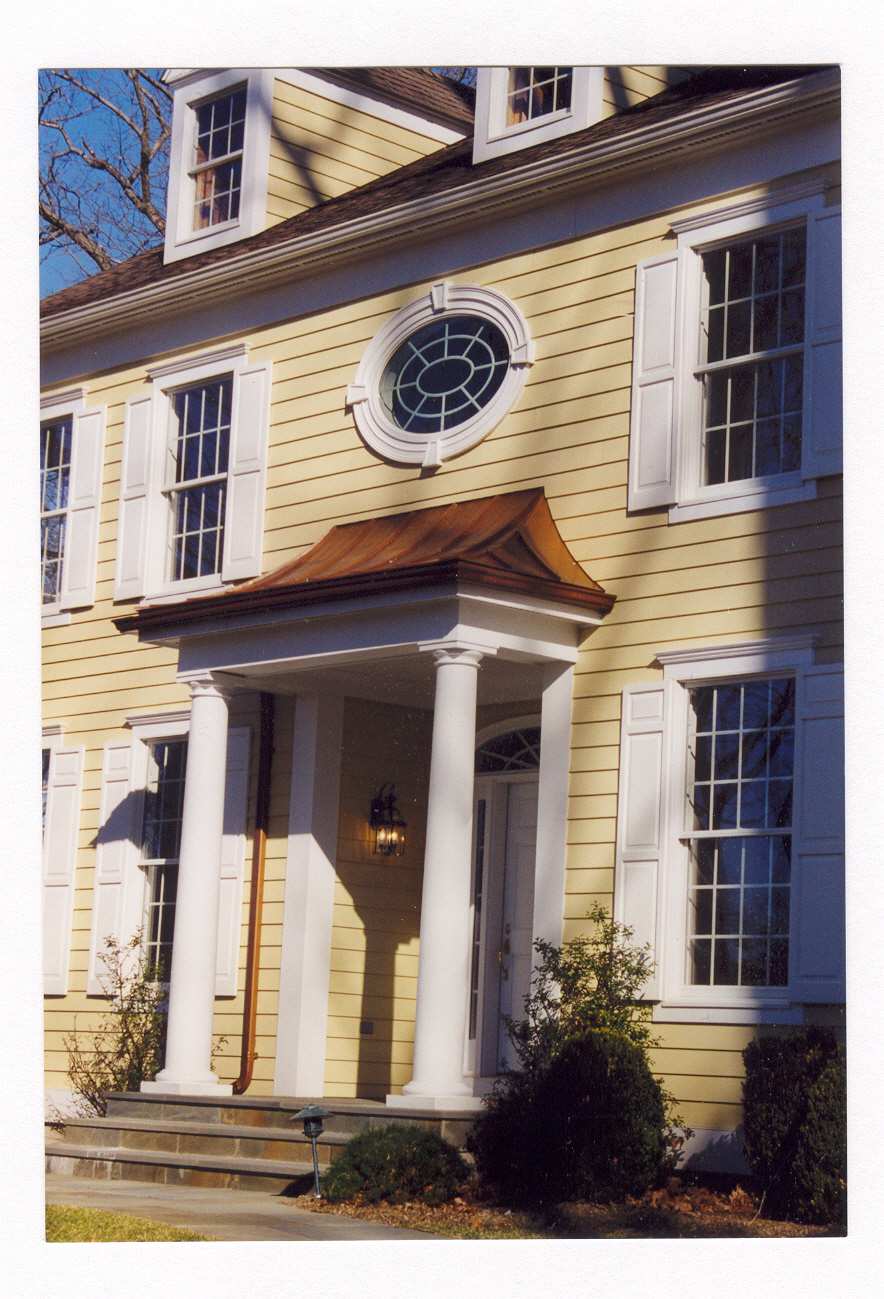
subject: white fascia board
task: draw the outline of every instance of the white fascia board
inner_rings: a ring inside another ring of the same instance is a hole
[[[811,78],[751,93],[725,106],[695,110],[672,122],[636,128],[613,139],[580,146],[558,157],[524,165],[502,175],[471,182],[451,192],[400,204],[382,212],[274,246],[235,253],[214,265],[191,270],[166,281],[59,314],[41,325],[43,347],[63,346],[92,331],[130,326],[157,313],[192,305],[195,293],[206,306],[214,296],[228,296],[240,285],[252,292],[278,281],[280,275],[303,275],[325,262],[356,256],[363,262],[368,254],[402,243],[404,230],[412,240],[450,231],[455,217],[487,223],[491,212],[500,209],[510,212],[576,186],[590,187],[613,175],[625,182],[631,173],[687,152],[693,160],[702,151],[716,151],[729,141],[744,149],[751,139],[771,136],[790,123],[806,126],[812,117],[833,113],[839,102],[838,72],[823,72]]]

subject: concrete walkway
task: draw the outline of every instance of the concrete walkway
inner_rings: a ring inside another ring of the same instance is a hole
[[[334,1214],[315,1213],[293,1207],[290,1200],[270,1193],[179,1187],[129,1181],[91,1179],[50,1174],[46,1178],[46,1204],[88,1208],[123,1213],[173,1226],[225,1241],[362,1240],[440,1240],[437,1235]]]

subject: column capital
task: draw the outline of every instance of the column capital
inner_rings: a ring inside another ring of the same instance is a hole
[[[478,666],[484,656],[496,653],[495,649],[487,645],[459,640],[423,642],[418,645],[420,652],[432,654],[437,666],[446,663],[461,663]]]
[[[228,701],[236,691],[239,683],[227,681],[221,676],[208,673],[201,673],[190,676],[186,675],[179,676],[178,680],[190,689],[192,699],[199,697],[216,697]]]

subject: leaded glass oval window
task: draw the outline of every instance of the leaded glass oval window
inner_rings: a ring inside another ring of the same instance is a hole
[[[456,286],[445,280],[392,315],[370,340],[346,396],[360,434],[373,451],[393,462],[434,467],[476,445],[495,427],[516,402],[534,358],[534,346],[525,320],[517,306],[495,290],[477,286]]]
[[[535,770],[539,767],[540,755],[540,727],[529,727],[508,732],[490,739],[477,750],[475,770],[477,774],[485,774],[507,771],[520,771]]]
[[[385,413],[398,428],[415,433],[442,433],[463,423],[487,406],[502,384],[509,368],[509,346],[503,333],[494,323],[476,316],[456,315],[433,320],[407,339],[395,352],[384,370],[380,387],[381,402]]]

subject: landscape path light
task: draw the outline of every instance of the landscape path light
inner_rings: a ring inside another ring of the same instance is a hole
[[[320,1199],[318,1159],[316,1141],[323,1131],[323,1119],[333,1116],[316,1104],[309,1104],[292,1117],[291,1121],[303,1120],[304,1132],[310,1141],[312,1146],[315,1184],[315,1198]]]

